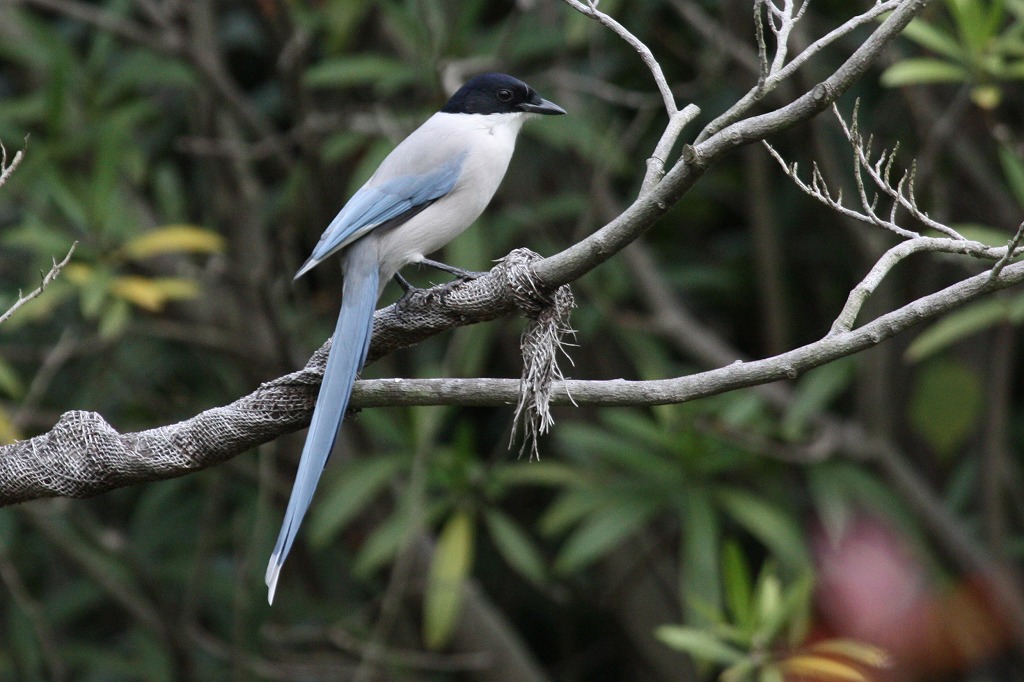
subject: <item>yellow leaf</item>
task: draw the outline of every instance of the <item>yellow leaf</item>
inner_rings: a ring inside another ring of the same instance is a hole
[[[811,646],[810,650],[817,654],[823,654],[831,656],[840,656],[866,666],[880,668],[888,667],[893,663],[887,652],[880,648],[866,643],[849,639],[837,638],[821,641]]]
[[[785,673],[798,678],[805,677],[817,680],[848,682],[869,682],[862,673],[852,666],[823,657],[807,655],[798,655],[783,660],[779,665],[780,669]]]
[[[139,307],[151,312],[160,312],[168,301],[191,299],[199,295],[200,289],[199,284],[193,280],[178,278],[148,278],[137,276],[124,276],[116,278],[111,287],[111,293]]]
[[[226,240],[217,233],[194,225],[178,224],[154,229],[127,242],[123,247],[122,251],[127,258],[137,260],[168,253],[221,253],[224,249]]]
[[[1003,95],[1002,91],[999,86],[993,85],[980,85],[972,88],[970,92],[970,96],[972,100],[979,108],[987,110],[995,109],[1001,102]]]
[[[0,408],[0,445],[5,445],[13,443],[23,437],[13,423],[6,411]]]
[[[75,262],[71,262],[62,271],[62,275],[76,285],[82,285],[90,279],[94,271],[92,266],[86,264]]]

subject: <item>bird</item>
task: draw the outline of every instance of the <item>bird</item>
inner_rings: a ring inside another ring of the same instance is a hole
[[[565,109],[541,97],[531,86],[507,74],[485,73],[469,79],[450,98],[446,104],[394,148],[364,185],[347,201],[326,229],[309,257],[294,276],[296,280],[333,254],[340,256],[343,278],[341,306],[320,389],[279,536],[269,561],[265,579],[268,590],[268,602],[272,605],[281,569],[291,549],[341,427],[354,382],[365,361],[372,333],[374,308],[386,284],[393,278],[409,293],[410,287],[399,272],[406,264],[421,263],[465,277],[468,272],[425,258],[461,233],[483,213],[506,173],[519,131],[526,120],[541,115],[565,115]]]

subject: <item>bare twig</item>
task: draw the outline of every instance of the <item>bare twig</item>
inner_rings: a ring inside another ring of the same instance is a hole
[[[9,165],[7,161],[7,152],[5,147],[0,142],[0,188],[4,185],[20,164],[24,156],[22,150],[17,151]]]
[[[852,209],[844,205],[842,192],[833,195],[817,164],[813,164],[810,183],[800,179],[796,162],[789,164],[766,140],[762,142],[771,155],[799,189],[841,215],[863,223],[880,227],[905,239],[902,243],[888,250],[876,263],[869,273],[850,293],[846,304],[832,326],[831,334],[850,330],[864,303],[894,266],[909,255],[923,251],[960,254],[997,261],[990,272],[990,279],[997,278],[1004,267],[1017,255],[1024,232],[1023,222],[1006,247],[994,247],[965,238],[954,229],[929,217],[918,205],[914,193],[914,165],[894,184],[892,180],[898,144],[891,151],[883,150],[873,159],[870,138],[865,142],[858,126],[856,103],[848,125],[833,103],[833,111],[846,139],[853,150],[854,174],[860,208]],[[897,224],[897,209],[904,209],[913,219],[946,236],[942,238],[925,237]],[[880,215],[878,209],[878,195],[869,198],[866,178],[890,202],[887,216]]]
[[[914,193],[914,181],[915,169],[914,165],[902,175],[896,186],[892,184],[890,176],[898,149],[898,144],[891,151],[882,149],[876,161],[871,160],[871,138],[865,143],[859,129],[857,118],[858,102],[854,106],[850,125],[846,123],[835,104],[832,105],[833,112],[855,154],[855,177],[860,194],[863,208],[873,223],[878,224],[885,222],[874,213],[875,201],[868,200],[861,175],[861,170],[867,173],[877,189],[889,197],[893,202],[888,223],[893,225],[897,208],[903,208],[915,219],[927,227],[944,234],[953,239],[965,239],[952,228],[931,218],[918,207]]]
[[[666,163],[677,140],[685,126],[697,117],[700,113],[700,109],[693,104],[689,104],[681,110],[672,115],[652,155],[647,161],[647,170],[641,186],[640,197],[649,192],[664,176]]]
[[[544,259],[534,266],[534,271],[547,286],[552,287],[574,281],[616,254],[643,234],[702,177],[709,167],[740,146],[759,140],[808,120],[830,105],[866,72],[873,60],[927,4],[930,0],[903,0],[847,60],[826,79],[788,104],[774,111],[745,119],[698,140],[698,145],[684,146],[682,156],[662,180],[639,198],[616,218],[594,233],[559,253]]]
[[[614,32],[636,50],[650,71],[661,94],[666,111],[671,119],[678,112],[678,107],[660,65],[649,48],[638,38],[613,18],[597,9],[600,0],[563,0],[571,7],[581,13],[594,19]]]
[[[994,280],[998,278],[1005,267],[1018,253],[1018,249],[1024,236],[1024,221],[1018,227],[1014,235],[1008,242],[1005,248],[1005,252],[992,268],[990,272],[990,279]]]
[[[888,250],[876,263],[868,274],[850,293],[843,309],[833,324],[829,334],[838,334],[850,330],[862,306],[893,267],[909,255],[925,251],[969,255],[981,258],[999,258],[1004,249],[1000,247],[991,247],[979,242],[944,238],[917,237],[901,243]]]
[[[78,243],[77,241],[72,244],[67,254],[62,261],[57,262],[55,258],[52,259],[53,264],[49,272],[42,276],[41,284],[37,288],[26,295],[22,295],[20,290],[18,299],[7,311],[0,315],[0,325],[7,320],[19,309],[28,302],[39,296],[50,283],[57,278],[63,268],[67,265],[71,258]]]
[[[873,22],[887,12],[906,10],[917,13],[928,0],[924,0],[921,7],[915,8],[909,6],[917,4],[906,0],[889,0],[885,2],[878,2],[869,10],[853,17],[807,47],[790,62],[784,66],[785,52],[779,60],[780,49],[785,49],[784,42],[777,46],[777,51],[771,66],[769,66],[760,5],[764,4],[778,12],[770,0],[758,0],[755,4],[755,36],[757,41],[760,67],[759,80],[742,98],[727,111],[707,125],[697,138],[697,142],[702,142],[739,120],[756,104],[774,90],[808,60],[827,46],[861,26]],[[789,29],[779,24],[778,31],[785,31],[787,37],[803,10],[802,6],[795,16],[790,10]],[[770,21],[773,15],[769,12]]]

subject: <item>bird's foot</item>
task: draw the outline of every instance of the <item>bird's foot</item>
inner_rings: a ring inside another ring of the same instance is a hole
[[[394,281],[398,284],[403,291],[402,295],[396,303],[400,311],[404,309],[415,295],[423,293],[428,290],[413,285],[398,272],[393,277]]]

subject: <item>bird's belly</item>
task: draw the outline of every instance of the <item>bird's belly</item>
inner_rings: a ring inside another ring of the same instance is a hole
[[[494,178],[493,182],[480,181],[458,185],[448,194],[438,200],[408,221],[380,235],[378,243],[378,256],[381,267],[381,282],[388,280],[405,265],[420,261],[426,256],[440,249],[471,225],[482,213],[491,199],[504,173],[504,168],[498,173],[485,173],[481,177]]]
[[[453,192],[439,200],[406,222],[380,235],[378,243],[378,256],[381,267],[381,280],[389,279],[405,265],[420,261],[427,255],[441,248],[467,228],[481,214],[487,203],[486,199],[482,201],[470,196],[461,196]]]

